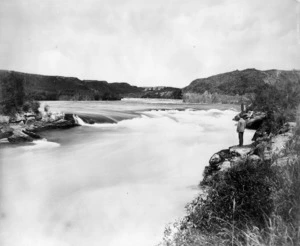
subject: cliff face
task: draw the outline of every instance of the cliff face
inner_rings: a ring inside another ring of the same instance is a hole
[[[257,90],[263,89],[267,86],[274,86],[280,89],[288,83],[293,84],[300,84],[300,71],[292,70],[293,71],[273,70],[262,71],[254,69],[247,69],[242,71],[237,70],[232,72],[225,73],[213,76],[207,78],[197,79],[191,82],[191,84],[183,89],[183,99],[187,102],[219,103],[237,103],[242,100],[246,101],[249,96]]]

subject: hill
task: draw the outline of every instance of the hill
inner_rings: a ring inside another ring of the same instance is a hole
[[[22,101],[30,99],[39,100],[119,100],[123,97],[133,97],[137,98],[141,97],[146,98],[169,98],[174,99],[181,98],[181,89],[169,87],[157,87],[150,89],[141,87],[133,86],[127,83],[123,82],[108,83],[107,81],[89,80],[80,80],[74,77],[51,76],[23,73],[14,71],[0,70],[0,104],[9,103],[13,105],[22,105]]]
[[[121,97],[115,87],[105,81],[87,80],[80,80],[77,78],[71,77],[38,75],[4,70],[0,70],[0,92],[2,96],[1,98],[5,99],[8,92],[14,89],[17,90],[22,90],[22,93],[26,96],[38,100],[94,100],[117,99]],[[135,91],[136,87],[131,86],[128,84],[126,93],[127,92]]]
[[[270,70],[262,71],[254,69],[247,69],[240,71],[238,70],[217,75],[206,78],[197,79],[193,81],[187,87],[183,88],[183,97],[184,101],[189,102],[216,103],[238,103],[242,100],[246,100],[254,93],[258,90],[263,89],[269,86],[273,86],[279,89],[286,87],[287,84],[300,84],[300,71],[294,70],[289,71],[279,70]]]

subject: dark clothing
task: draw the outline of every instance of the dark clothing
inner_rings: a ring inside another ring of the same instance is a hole
[[[239,146],[243,146],[243,138],[244,132],[238,132],[239,138]]]

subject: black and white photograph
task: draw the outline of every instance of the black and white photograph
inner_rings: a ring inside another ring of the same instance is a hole
[[[0,0],[0,246],[300,246],[300,0],[38,0]]]

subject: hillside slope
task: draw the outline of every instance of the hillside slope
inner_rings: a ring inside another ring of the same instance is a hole
[[[217,103],[238,103],[241,99],[246,100],[247,96],[260,89],[263,89],[267,86],[274,86],[278,88],[283,88],[287,83],[294,84],[300,84],[300,71],[294,70],[290,71],[276,70],[270,70],[262,71],[254,69],[248,69],[240,71],[238,70],[213,76],[207,78],[197,79],[191,82],[191,84],[183,89],[183,97],[185,101],[190,102]]]
[[[150,90],[141,87],[133,86],[125,82],[119,83],[108,83],[107,81],[87,80],[79,80],[79,78],[58,76],[49,76],[23,73],[14,71],[0,70],[0,103],[4,103],[8,100],[20,100],[28,98],[38,100],[119,100],[123,97],[164,98],[168,98],[177,99],[181,98],[181,89],[168,87],[157,88]],[[23,102],[14,102],[15,105],[21,105]]]
[[[2,100],[6,98],[11,94],[12,90],[21,90],[25,97],[29,97],[38,100],[96,100],[95,96],[99,93],[101,97],[105,92],[110,92],[109,84],[105,81],[97,81],[97,86],[92,83],[90,85],[88,82],[79,80],[80,79],[72,77],[52,76],[48,76],[32,74],[22,73],[18,72],[1,70],[0,73],[0,90],[2,93]]]

